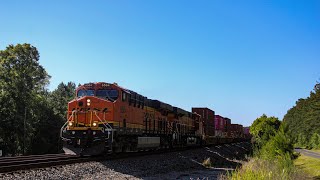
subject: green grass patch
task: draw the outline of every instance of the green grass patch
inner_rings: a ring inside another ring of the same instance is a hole
[[[305,174],[300,172],[292,163],[292,160],[291,160],[287,158],[269,159],[271,160],[261,159],[256,157],[251,159],[247,162],[243,164],[241,168],[239,168],[235,171],[227,173],[226,175],[222,175],[219,179],[228,180],[283,180],[299,180],[310,179]]]
[[[307,156],[301,154],[294,162],[295,166],[300,169],[304,171],[306,173],[313,177],[315,177],[320,179],[320,159],[314,158]]]

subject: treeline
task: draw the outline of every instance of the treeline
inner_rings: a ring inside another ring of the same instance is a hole
[[[310,94],[310,96],[305,99],[300,99],[297,101],[295,106],[288,110],[287,114],[284,117],[283,121],[279,121],[279,119],[275,117],[269,117],[263,115],[255,120],[250,127],[250,132],[253,136],[252,141],[254,148],[254,154],[248,162],[239,169],[228,176],[227,179],[304,179],[305,175],[294,166],[293,161],[298,155],[293,151],[294,145],[296,146],[312,148],[320,148],[320,84],[318,83]]]
[[[47,87],[49,83],[50,77],[44,68],[39,62],[40,55],[36,48],[29,44],[19,44],[15,45],[10,45],[4,50],[0,50],[0,148],[5,156],[12,156],[24,154],[32,154],[55,153],[60,151],[59,133],[61,126],[65,123],[66,119],[67,102],[72,99],[76,86],[74,83],[70,82],[66,84],[62,83],[52,92],[48,91]]]
[[[318,82],[313,90],[315,91],[310,92],[310,96],[305,99],[300,99],[297,101],[295,106],[290,109],[284,117],[284,121],[287,127],[289,137],[293,140],[296,146],[310,148],[320,148],[320,85]]]

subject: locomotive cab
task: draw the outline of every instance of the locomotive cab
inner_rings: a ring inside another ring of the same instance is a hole
[[[63,141],[63,149],[66,154],[74,154],[93,155],[100,154],[105,151],[110,151],[113,139],[113,125],[107,122],[113,121],[114,103],[118,98],[119,94],[117,89],[113,88],[108,83],[102,83],[94,84],[90,83],[79,87],[76,91],[76,98],[68,103],[68,108],[67,121],[61,129],[61,137]]]

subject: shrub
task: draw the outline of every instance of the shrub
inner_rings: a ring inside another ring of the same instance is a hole
[[[266,145],[261,148],[260,155],[261,158],[268,159],[281,158],[288,155],[291,158],[293,158],[293,147],[292,143],[284,132],[283,128],[280,128],[279,130],[274,137],[271,138],[266,144]]]
[[[320,135],[316,133],[312,133],[314,134],[312,135],[308,145],[308,148],[312,149],[313,148],[317,149],[320,148]]]
[[[230,174],[229,174],[221,179],[243,179],[245,180],[250,179],[254,180],[259,179],[298,179],[303,178],[296,169],[293,163],[293,157],[294,159],[293,150],[293,144],[286,134],[285,134],[283,126],[280,127],[273,137],[272,135],[267,142],[261,147],[257,146],[254,152],[254,157],[248,162],[244,164],[241,168]]]

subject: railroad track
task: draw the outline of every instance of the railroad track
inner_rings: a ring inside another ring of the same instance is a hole
[[[39,168],[43,168],[62,165],[78,163],[84,162],[95,161],[100,161],[120,159],[134,157],[149,155],[155,154],[159,154],[169,152],[174,152],[169,150],[147,151],[132,152],[122,153],[118,153],[108,154],[104,156],[81,156],[62,154],[54,154],[36,155],[22,156],[10,157],[6,157],[0,158],[0,173],[7,173],[16,171],[21,170],[25,170]]]
[[[186,148],[177,148],[175,149],[165,149],[159,150],[153,151],[155,150],[141,151],[136,152],[116,153],[108,154],[104,156],[91,156],[83,157],[74,155],[58,154],[33,155],[28,156],[6,157],[0,158],[0,173],[7,173],[16,171],[21,170],[25,170],[39,168],[43,168],[61,165],[71,164],[84,162],[95,161],[102,161],[129,158],[158,154],[180,151],[191,150]]]
[[[194,149],[203,148],[199,146],[194,147],[190,147],[186,148],[186,147],[181,148],[169,149],[153,150],[133,152],[108,154],[104,156],[91,156],[83,157],[74,155],[58,154],[33,155],[28,156],[6,157],[0,158],[0,173],[4,173],[11,172],[19,170],[23,170],[37,168],[42,168],[55,166],[62,165],[77,163],[92,161],[102,161],[120,159],[134,157],[150,155],[167,153]],[[213,146],[214,145],[209,145],[205,147]],[[234,142],[229,144],[235,144]]]
[[[36,155],[24,156],[10,157],[6,157],[0,158],[0,173],[10,172],[14,171],[21,170],[36,168],[43,168],[52,166],[70,164],[80,162],[90,161],[93,158],[89,157],[82,157],[70,155],[62,154],[46,154],[44,155]]]

